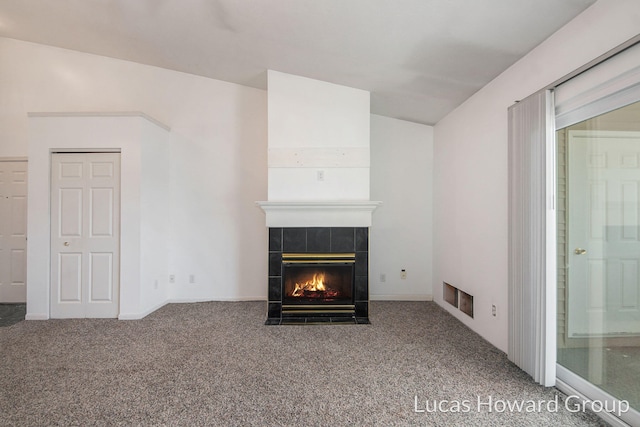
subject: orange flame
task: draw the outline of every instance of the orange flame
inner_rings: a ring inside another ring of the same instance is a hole
[[[310,292],[323,292],[327,290],[324,283],[325,275],[321,273],[313,274],[313,278],[303,283],[296,283],[291,295],[295,297],[303,296],[305,291]]]

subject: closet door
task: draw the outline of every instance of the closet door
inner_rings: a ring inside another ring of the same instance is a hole
[[[52,155],[51,198],[51,318],[76,318],[80,317],[115,318],[119,312],[120,180],[120,153],[71,153]]]

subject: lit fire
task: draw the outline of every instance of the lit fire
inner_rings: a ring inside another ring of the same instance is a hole
[[[293,297],[335,297],[339,294],[336,290],[328,289],[325,285],[325,275],[322,273],[315,273],[311,279],[301,283],[296,283],[294,288],[290,295]]]

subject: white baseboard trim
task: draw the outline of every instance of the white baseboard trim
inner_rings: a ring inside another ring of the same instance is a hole
[[[223,302],[261,301],[262,302],[267,302],[267,297],[260,296],[260,297],[256,296],[252,297],[214,298],[174,298],[161,303],[143,312],[137,313],[121,313],[117,316],[119,320],[140,320],[168,304],[173,303],[187,303],[210,302],[218,301]],[[370,295],[370,301],[433,301],[433,295],[417,294],[408,294],[406,295]],[[41,313],[30,313],[26,315],[25,320],[49,320],[49,315]]]
[[[230,302],[253,301],[260,301],[267,302],[267,296],[262,296],[260,297],[243,297],[221,298],[174,298],[169,300],[168,303],[187,303],[210,302],[216,302],[214,301],[223,302]]]
[[[49,318],[48,314],[36,313],[27,313],[25,316],[25,320],[49,320]]]
[[[145,317],[166,305],[168,302],[165,301],[140,313],[120,313],[117,320],[139,320]]]
[[[261,296],[259,297],[241,297],[219,298],[178,298],[170,299],[167,303],[187,303],[208,302],[212,302],[216,301],[221,302],[231,302],[254,301],[258,301],[267,302],[267,296]],[[392,294],[388,295],[370,295],[370,300],[372,301],[376,300],[383,301],[433,301],[433,295],[423,294]]]
[[[370,300],[373,301],[433,301],[433,295],[421,294],[403,294],[397,295],[393,294],[389,295],[382,295],[379,294],[375,295],[370,295]]]

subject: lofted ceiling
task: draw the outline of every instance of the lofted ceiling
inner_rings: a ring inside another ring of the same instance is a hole
[[[371,113],[427,124],[434,124],[508,67],[592,4],[596,0],[54,0],[0,0],[0,36],[44,44],[152,65],[262,89],[266,89],[266,70],[270,69],[371,91]]]

